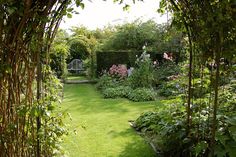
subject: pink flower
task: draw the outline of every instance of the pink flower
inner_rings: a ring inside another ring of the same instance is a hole
[[[109,69],[109,74],[113,77],[119,78],[123,78],[127,76],[127,69],[125,65],[117,65],[119,66],[115,65],[111,65],[113,66]]]
[[[163,56],[164,59],[172,61],[173,60],[172,53],[164,53]]]

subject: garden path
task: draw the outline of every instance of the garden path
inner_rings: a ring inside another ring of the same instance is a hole
[[[69,135],[65,137],[62,147],[67,153],[69,157],[154,157],[155,155],[151,148],[129,125],[128,121],[135,119],[144,111],[153,109],[158,102],[132,102],[125,99],[103,99],[93,85],[87,84],[66,84],[64,90],[65,94],[61,109],[71,114],[72,119],[66,117],[65,122],[70,131]]]

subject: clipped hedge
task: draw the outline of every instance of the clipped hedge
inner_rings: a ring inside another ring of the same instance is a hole
[[[122,64],[126,64],[124,65],[135,67],[136,55],[139,56],[141,55],[143,51],[133,50],[127,50],[123,51],[98,51],[96,52],[97,66],[97,72],[98,76],[100,75],[103,70],[108,70],[114,63],[115,65]],[[152,60],[158,60],[159,63],[163,63],[163,53],[153,52],[149,51],[146,53],[150,54],[151,61]]]
[[[103,52],[96,52],[97,58],[97,73],[100,74],[104,70],[108,70],[113,64],[117,65],[120,64],[124,64],[130,66],[135,66],[136,55],[140,56],[139,55],[143,52],[141,51],[107,51]]]

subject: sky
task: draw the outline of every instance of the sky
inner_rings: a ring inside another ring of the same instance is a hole
[[[127,0],[124,2],[130,2],[130,9],[127,11],[123,11],[122,7],[123,9],[124,4],[113,3],[113,0],[106,0],[108,1],[100,0],[84,0],[85,7],[83,10],[79,8],[75,9],[80,13],[78,15],[74,14],[72,18],[70,18],[64,17],[63,20],[60,25],[60,28],[64,29],[68,29],[72,26],[78,26],[82,25],[87,27],[92,30],[92,29],[101,28],[108,25],[108,24],[113,25],[121,24],[127,22],[131,22],[138,18],[139,18],[143,21],[148,21],[146,20],[152,19],[158,23],[163,23],[167,21],[167,16],[165,15],[160,15],[160,14],[156,12],[159,6],[159,0],[144,0],[144,2],[137,1],[135,4],[132,4],[132,0]]]

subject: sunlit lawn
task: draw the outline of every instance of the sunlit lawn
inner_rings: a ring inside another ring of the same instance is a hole
[[[89,79],[84,76],[69,76],[68,75],[67,80],[87,80]]]
[[[157,102],[153,102],[137,103],[131,102],[125,99],[103,99],[101,95],[95,90],[94,86],[90,85],[81,84],[77,85],[65,85],[65,97],[62,105],[62,109],[65,110],[71,114],[72,120],[68,118],[65,121],[70,130],[70,134],[64,138],[63,148],[67,152],[69,157],[151,157],[156,156],[151,148],[129,125],[128,120],[134,120],[144,111],[153,109],[156,105],[161,105]]]

